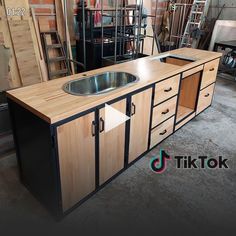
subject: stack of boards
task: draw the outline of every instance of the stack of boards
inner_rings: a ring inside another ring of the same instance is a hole
[[[42,46],[40,36],[40,29],[45,30],[45,23],[47,26],[46,28],[49,32],[49,22],[45,19],[36,19],[33,9],[30,9],[28,0],[14,1],[16,0],[0,0],[0,58],[5,63],[0,64],[0,87],[0,91],[4,91],[13,88],[35,84],[48,80],[48,72],[44,57],[43,47]],[[61,34],[65,34],[63,30],[65,26],[63,21],[60,20],[63,19],[63,0],[56,0],[58,15],[62,16],[57,24],[58,32],[62,39],[69,38],[68,31],[66,37]],[[69,44],[69,52],[70,58],[72,57],[70,43]],[[40,26],[40,22],[43,24]],[[72,73],[74,70],[72,67]]]

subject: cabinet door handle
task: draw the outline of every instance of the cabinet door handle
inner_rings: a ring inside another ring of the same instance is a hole
[[[211,72],[215,70],[215,68],[212,68],[208,71],[212,71]]]
[[[167,132],[166,128],[164,131],[159,134],[159,135],[163,135],[162,136],[166,134]]]
[[[209,93],[205,95],[205,97],[209,97],[211,95]]]
[[[100,133],[102,133],[104,131],[105,127],[105,122],[102,117],[101,119],[100,117]]]
[[[136,106],[133,102],[132,105],[131,117],[132,116],[136,114]]]
[[[96,134],[96,124],[94,120],[91,125],[91,130],[93,138]]]
[[[167,114],[171,111],[168,109],[167,110],[162,112],[163,115]]]
[[[168,88],[170,89],[165,89],[164,92],[168,92],[172,91],[172,87]]]

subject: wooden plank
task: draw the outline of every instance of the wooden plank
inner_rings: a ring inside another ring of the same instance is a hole
[[[179,100],[179,104],[185,107],[187,107],[194,110],[196,105],[197,96],[198,94],[201,77],[201,72],[198,72],[198,73],[191,75],[183,79],[182,79],[180,91]]]
[[[41,40],[39,26],[38,22],[36,18],[34,8],[31,8],[32,16],[32,21],[35,34],[35,39],[38,46],[39,54],[39,64],[41,72],[43,82],[48,80],[48,73],[46,65],[44,58],[43,50]]]
[[[57,30],[59,34],[62,41],[63,42],[65,42],[65,37],[66,39],[65,32],[65,24],[63,11],[62,6],[62,1],[60,0],[55,0],[55,4],[56,16]]]
[[[30,10],[28,0],[22,0],[18,1],[12,0],[3,0],[3,2],[5,6],[5,8],[9,14],[7,14],[7,18],[13,20],[22,20],[22,19],[26,20],[30,18]]]
[[[9,67],[10,71],[9,80],[9,87],[12,88],[16,88],[22,86],[21,80],[19,72],[16,58],[12,42],[8,24],[6,17],[5,8],[4,10],[3,6],[0,6],[0,16],[1,14],[0,23],[0,31],[2,34],[4,39],[4,43],[5,47],[10,48],[10,55]]]
[[[175,132],[177,130],[187,123],[196,116],[196,113],[194,113],[187,118],[182,121],[182,122],[175,126]]]
[[[62,204],[64,212],[73,206],[90,193],[95,190],[95,137],[92,136],[92,131],[91,129],[95,116],[94,112],[77,119],[58,127],[57,131],[59,154],[59,163],[61,183],[62,199]]]
[[[66,32],[66,36],[67,40],[66,42],[68,49],[68,54],[70,55],[68,55],[70,59],[73,59],[72,51],[71,46],[71,40],[69,31],[68,26],[69,25],[65,25]],[[71,66],[72,74],[76,74],[75,73],[74,63],[72,61],[70,64]],[[65,15],[64,8],[65,5],[64,0],[61,0],[62,6],[63,17]]]
[[[38,18],[39,24],[39,28],[40,32],[46,32],[50,31],[50,28],[48,19],[44,17],[40,17]],[[61,67],[58,62],[53,62],[55,63],[49,63],[51,64],[47,66],[50,66],[51,71],[56,71],[61,69]],[[48,53],[49,53],[49,57],[52,58],[57,57],[59,55],[57,50],[55,49],[50,49]],[[51,36],[50,35],[46,35],[46,40],[48,45],[51,45],[53,43],[52,40]]]
[[[76,45],[75,34],[75,29],[74,14],[74,10],[75,0],[68,0],[66,1],[67,5],[67,13],[68,29],[70,37],[70,41],[72,45]]]
[[[0,91],[4,91],[10,88],[9,81],[9,70],[8,65],[9,67],[10,53],[10,49],[5,47],[4,44],[1,44],[2,40],[0,40]],[[0,31],[0,36],[3,40],[3,37],[1,35],[2,34]]]
[[[184,78],[189,76],[195,73],[199,72],[203,70],[203,65],[201,65],[199,66],[184,72],[182,77]]]
[[[30,85],[41,82],[41,78],[36,56],[34,48],[33,40],[31,35],[29,22],[28,20],[14,21],[16,20],[12,21],[9,21],[9,26],[14,49],[20,74],[22,83],[23,86]]]
[[[185,117],[195,111],[194,110],[194,109],[189,108],[184,106],[179,105],[178,108],[177,118],[176,121],[178,122],[185,118]]]
[[[174,58],[175,57],[167,57],[166,59],[166,63],[167,63],[180,66],[186,65],[190,63],[192,63],[192,62],[187,60]]]

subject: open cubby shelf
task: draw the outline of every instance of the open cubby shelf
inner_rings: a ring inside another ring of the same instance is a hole
[[[177,117],[176,121],[177,123],[179,122],[192,113],[197,110],[196,109],[197,101],[200,84],[201,78],[201,72],[199,72],[192,75],[186,77],[182,79],[181,83],[179,100],[178,104]]]

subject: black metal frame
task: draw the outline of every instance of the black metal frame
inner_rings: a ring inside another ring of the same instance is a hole
[[[35,123],[31,126],[36,128],[31,131],[34,133],[40,125],[41,121],[47,127],[39,138],[39,141],[50,138],[51,149],[50,154],[51,158],[44,160],[42,156],[42,164],[46,168],[49,164],[51,167],[53,183],[55,184],[56,194],[52,192],[48,194],[55,198],[54,208],[48,207],[55,217],[60,220],[74,209],[80,205],[105,186],[124,171],[166,139],[175,132],[177,110],[179,99],[179,94],[183,71],[180,77],[180,81],[177,100],[173,131],[170,135],[154,146],[155,147],[150,148],[152,124],[153,110],[154,105],[155,85],[160,82],[168,79],[174,76],[171,76],[164,79],[127,94],[95,107],[50,125],[38,117],[8,98],[9,109],[11,115],[14,138],[16,149],[21,181],[33,194],[37,198],[41,201],[40,194],[35,193],[31,186],[28,186],[23,176],[21,152],[22,147],[19,145],[18,128],[19,124],[18,123],[17,114],[19,109],[24,112],[21,115],[20,120],[24,120],[24,116],[28,116],[30,114],[34,119],[31,120]],[[99,110],[105,106],[105,104],[112,104],[121,100],[126,99],[126,115],[131,116],[131,106],[132,96],[152,87],[152,95],[150,121],[149,136],[147,150],[133,161],[129,164],[128,160],[130,135],[130,120],[127,121],[125,127],[125,143],[124,164],[124,168],[108,180],[102,185],[99,184],[99,114]],[[57,137],[57,127],[83,116],[94,111],[94,116],[96,124],[95,146],[94,148],[96,156],[95,161],[95,175],[96,189],[70,209],[64,212],[62,208],[62,198],[60,177],[59,164],[59,159]],[[196,108],[199,102],[199,95],[202,81],[202,77],[199,84],[198,98],[197,96]],[[47,147],[44,146],[39,148],[42,150]],[[174,117],[172,116],[166,120],[168,120]],[[184,124],[184,125],[191,121],[190,120]],[[204,89],[211,85],[207,85]],[[176,96],[176,95],[168,99],[168,100]],[[199,113],[191,119],[195,118]],[[202,111],[203,112],[211,105]],[[23,137],[28,134],[23,134]],[[31,158],[26,158],[25,160]],[[46,201],[46,206],[48,206]]]

